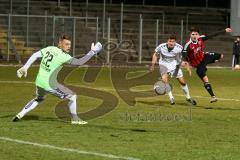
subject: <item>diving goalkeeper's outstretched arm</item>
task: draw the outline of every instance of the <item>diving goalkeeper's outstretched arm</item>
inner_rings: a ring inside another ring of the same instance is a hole
[[[97,42],[95,46],[93,42],[91,48],[91,49],[84,57],[80,58],[79,59],[75,58],[70,59],[70,61],[68,63],[72,65],[82,65],[87,62],[90,58],[98,53],[102,50],[102,46],[100,42],[98,42],[98,44]],[[25,78],[27,75],[27,71],[28,69],[37,59],[42,57],[41,51],[37,51],[39,52],[34,53],[28,60],[25,65],[18,70],[17,71],[17,76],[20,78],[24,75]]]
[[[78,59],[76,58],[72,58],[69,63],[69,64],[74,65],[82,65],[86,63],[91,57],[98,53],[102,50],[102,46],[101,43],[98,42],[98,44],[97,42],[95,46],[92,42],[91,50],[83,57]]]
[[[27,71],[28,69],[37,59],[42,57],[41,52],[39,51],[37,52],[35,52],[28,60],[25,64],[24,66],[17,70],[17,76],[20,78],[24,75],[25,78],[27,75]]]

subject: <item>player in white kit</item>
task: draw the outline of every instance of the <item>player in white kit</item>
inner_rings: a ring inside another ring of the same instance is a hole
[[[168,38],[167,43],[163,43],[156,47],[155,52],[152,57],[152,64],[149,71],[153,71],[156,63],[158,59],[158,55],[160,57],[159,61],[160,73],[163,81],[167,83],[168,83],[168,77],[171,76],[172,78],[176,78],[179,82],[186,97],[186,101],[192,104],[193,105],[197,105],[196,101],[191,98],[189,91],[188,86],[185,81],[183,75],[183,73],[180,67],[181,63],[181,55],[183,48],[180,44],[176,43],[176,36],[172,35]],[[170,104],[173,105],[175,104],[174,98],[171,90],[170,92],[169,90],[168,95],[170,100]]]

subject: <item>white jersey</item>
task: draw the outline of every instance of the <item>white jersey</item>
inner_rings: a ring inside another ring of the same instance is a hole
[[[167,46],[167,43],[161,43],[155,50],[155,52],[160,55],[159,63],[160,71],[161,75],[168,73],[173,77],[178,78],[183,77],[183,74],[181,69],[179,69],[177,74],[175,76],[176,65],[178,65],[180,63],[181,59],[181,53],[183,49],[183,47],[179,44],[176,43],[176,44],[172,50],[169,50]]]
[[[167,46],[167,43],[164,43],[160,44],[157,48],[156,46],[155,52],[160,55],[159,64],[159,65],[163,65],[168,68],[169,71],[174,70],[175,70],[176,66],[181,60],[181,53],[183,48],[180,44],[176,43],[176,44],[172,50],[169,50]]]

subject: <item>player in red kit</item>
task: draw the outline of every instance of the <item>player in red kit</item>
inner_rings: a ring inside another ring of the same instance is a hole
[[[183,57],[183,63],[185,63],[188,67],[188,71],[190,67],[196,68],[196,72],[199,77],[203,82],[206,89],[211,96],[211,98],[210,102],[212,103],[217,101],[217,99],[213,91],[210,83],[208,78],[206,74],[207,68],[206,66],[211,63],[214,63],[222,58],[223,58],[223,54],[208,52],[204,52],[204,41],[208,40],[208,39],[213,37],[224,33],[225,32],[231,32],[231,28],[226,28],[226,29],[207,36],[199,34],[199,29],[192,27],[190,31],[190,38],[185,45],[182,53]]]

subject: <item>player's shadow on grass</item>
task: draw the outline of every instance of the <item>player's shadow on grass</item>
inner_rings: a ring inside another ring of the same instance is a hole
[[[41,121],[50,121],[48,122],[53,121],[61,121],[57,118],[53,117],[48,117],[33,115],[27,115],[23,117],[20,121],[30,121],[34,120]],[[11,121],[15,115],[11,114],[9,115],[0,116],[0,118],[11,118]]]
[[[198,105],[198,104],[194,106],[187,102],[181,101],[183,102],[179,101],[179,102],[177,101],[175,105],[170,105],[170,102],[166,101],[162,101],[158,100],[159,101],[150,101],[152,102],[146,101],[137,101],[137,102],[148,105],[158,107],[173,106],[171,107],[178,106],[183,106],[187,107],[192,106],[192,109],[197,108],[199,108],[211,110],[211,109],[214,110],[236,110],[236,111],[240,110],[240,108],[226,108],[214,106],[206,106]],[[214,105],[216,104],[211,104]]]
[[[35,115],[27,115],[20,120],[28,120],[26,121],[33,120],[39,120],[39,116]]]
[[[226,108],[214,106],[198,106],[200,105],[196,106],[199,108],[211,110],[232,110],[235,111],[233,110],[239,111],[240,109],[240,108]],[[214,104],[213,103],[213,105],[214,105]]]
[[[177,104],[173,105],[170,105],[170,102],[168,101],[163,101],[159,100],[157,101],[150,101],[152,102],[148,101],[136,101],[139,103],[146,104],[147,105],[159,107],[163,106],[174,106],[172,107],[176,106],[180,106],[178,105],[183,106],[188,106],[186,107],[193,106],[187,102],[183,102],[179,101],[180,102],[174,102]]]
[[[32,120],[36,121],[34,120],[41,121],[47,121],[51,122],[55,121],[59,121],[59,119],[55,117],[47,117],[43,116],[31,115],[26,115],[22,120],[31,121]]]
[[[35,117],[39,119],[37,119],[36,120],[43,121],[47,121],[51,122],[55,121],[53,122],[59,122],[59,119],[56,117],[49,117],[41,116],[37,117],[37,116]],[[36,119],[34,119],[31,120],[35,120]],[[32,118],[34,118],[33,116]]]
[[[89,124],[82,127],[84,127],[101,128],[99,129],[113,130],[124,131],[139,132],[162,132],[159,130],[160,131],[156,130],[152,130],[137,128],[120,128],[111,126],[99,125]]]
[[[140,100],[141,101],[137,101],[137,103],[141,103],[147,105],[159,107],[162,106],[170,105],[170,102],[164,101],[159,101],[161,100],[155,101],[150,101],[152,102],[148,101],[144,101]]]
[[[25,117],[20,120],[39,120],[39,116],[33,115],[26,115]],[[11,115],[0,116],[0,118],[9,118],[13,119],[15,115],[9,114]]]

